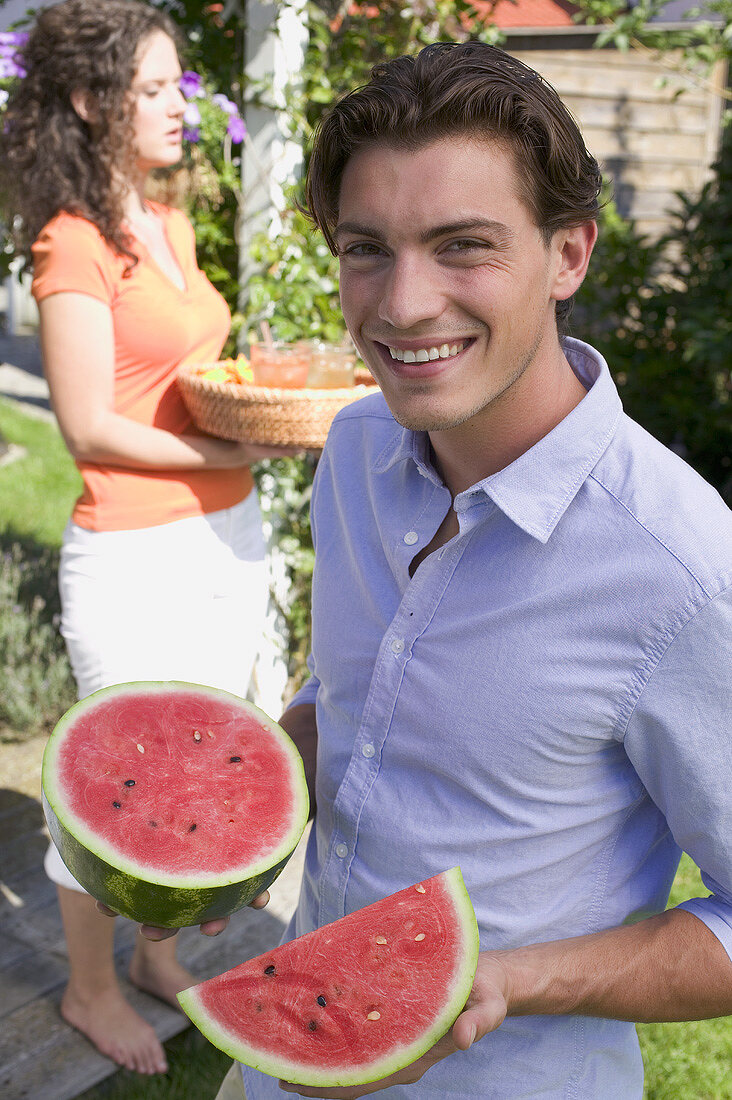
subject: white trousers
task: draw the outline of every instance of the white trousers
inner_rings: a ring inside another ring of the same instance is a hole
[[[255,490],[243,502],[229,509],[153,527],[126,531],[94,532],[69,523],[63,537],[59,577],[62,612],[61,625],[80,699],[108,685],[140,680],[181,680],[220,688],[245,697],[261,640],[268,595],[261,515]],[[43,862],[48,876],[57,884],[81,891],[52,844]]]

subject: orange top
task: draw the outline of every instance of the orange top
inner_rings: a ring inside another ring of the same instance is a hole
[[[129,260],[114,253],[91,221],[61,212],[46,225],[33,245],[34,273],[32,291],[37,301],[57,292],[85,293],[110,305],[114,332],[114,410],[127,418],[177,434],[201,435],[193,425],[176,384],[176,373],[181,364],[217,361],[231,325],[228,305],[197,266],[193,228],[182,212],[151,202],[163,222],[168,242],[185,279],[186,289],[181,292],[161,270],[141,243],[134,243],[138,264],[124,277]],[[120,530],[147,527],[231,507],[245,498],[254,486],[250,468],[142,470],[77,461],[85,485],[71,517],[80,526],[93,530]]]

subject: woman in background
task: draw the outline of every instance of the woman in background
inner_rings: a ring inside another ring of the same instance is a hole
[[[139,680],[175,679],[215,685],[245,696],[259,643],[267,596],[260,512],[249,463],[282,452],[214,439],[195,431],[174,381],[180,364],[218,360],[230,327],[228,306],[197,266],[193,230],[183,213],[145,198],[150,171],[175,165],[181,157],[184,108],[174,26],[165,14],[135,0],[66,0],[40,13],[22,54],[26,75],[9,101],[0,149],[5,207],[20,218],[32,253],[44,367],[60,429],[83,477],[83,490],[64,535],[59,578],[64,636],[81,698],[109,684]],[[164,1072],[166,1055],[153,1030],[125,1000],[116,977],[113,955],[114,925],[75,882],[52,845],[46,859],[46,871],[57,885],[71,971],[60,1009],[65,1019],[117,1063],[143,1073]],[[138,936],[130,968],[132,983],[176,1005],[175,994],[193,980],[175,958],[175,938],[155,943]]]

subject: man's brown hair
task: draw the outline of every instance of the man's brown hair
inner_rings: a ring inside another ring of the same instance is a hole
[[[588,152],[576,122],[552,86],[530,67],[498,48],[479,42],[439,43],[425,47],[416,56],[403,56],[375,66],[368,83],[340,99],[325,117],[318,130],[308,169],[306,197],[307,211],[323,233],[332,253],[337,253],[333,232],[337,223],[341,176],[350,157],[365,145],[381,144],[418,149],[439,138],[457,135],[505,142],[514,152],[526,202],[547,245],[557,229],[570,227],[597,218],[602,177],[596,160]],[[558,316],[567,314],[570,303],[558,302]]]

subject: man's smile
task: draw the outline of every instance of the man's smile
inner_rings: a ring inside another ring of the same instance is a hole
[[[374,340],[373,342],[383,360],[391,367],[401,373],[397,363],[417,368],[409,371],[410,375],[437,373],[475,343],[475,336],[458,340],[426,340],[419,344],[413,341],[407,347],[405,342],[394,344]]]

